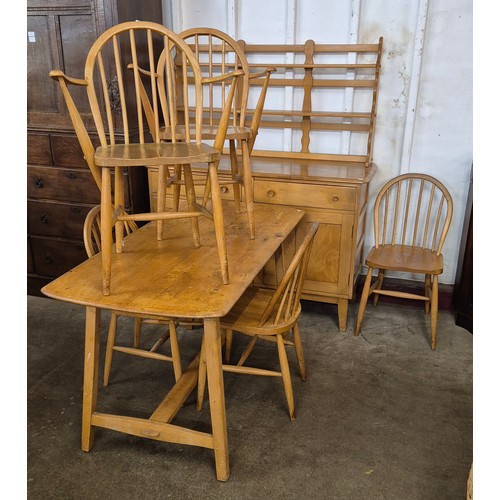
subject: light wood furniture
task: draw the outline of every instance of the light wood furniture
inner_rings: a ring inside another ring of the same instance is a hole
[[[256,224],[259,230],[254,241],[248,238],[244,215],[226,209],[224,216],[227,222],[227,244],[231,282],[223,286],[220,279],[215,238],[207,237],[207,245],[197,248],[189,244],[192,237],[181,220],[174,220],[168,225],[173,237],[168,240],[155,240],[156,227],[152,222],[127,237],[128,251],[113,255],[118,292],[107,296],[102,294],[101,266],[99,259],[91,258],[43,288],[43,293],[49,297],[85,306],[86,310],[82,429],[82,449],[89,452],[94,443],[94,431],[97,426],[155,440],[205,447],[214,450],[217,479],[226,481],[229,476],[229,462],[221,352],[220,318],[226,315],[251,284],[260,269],[271,257],[301,220],[305,212],[297,209],[257,205],[254,212]],[[183,318],[198,318],[204,322],[204,336],[212,429],[211,433],[184,428],[171,422],[197,383],[199,356],[193,359],[181,377],[148,419],[98,412],[98,374],[100,318],[102,309],[120,311],[124,313]],[[205,217],[200,220],[200,233],[211,237],[215,228]]]
[[[229,278],[222,209],[218,192],[217,165],[225,138],[237,78],[242,72],[236,71],[212,78],[203,77],[197,60],[190,48],[179,36],[157,23],[136,21],[119,24],[109,29],[98,38],[89,51],[85,65],[84,79],[70,78],[58,69],[49,74],[59,82],[82,150],[96,182],[101,189],[101,211],[103,294],[109,294],[111,290],[111,266],[112,231],[115,226],[117,254],[122,251],[124,221],[142,221],[157,220],[157,239],[163,239],[163,220],[190,218],[194,246],[201,246],[198,217],[203,216],[213,219],[218,247],[222,282],[227,285]],[[155,165],[159,168],[158,193],[165,193],[167,178],[171,169],[182,172],[187,195],[187,211],[166,211],[163,202],[166,195],[160,196],[155,212],[127,214],[124,209],[124,168],[132,168]],[[203,84],[219,81],[226,78],[230,85],[226,95],[217,135],[212,146],[202,142]],[[90,139],[80,114],[68,89],[68,85],[76,85],[86,89],[92,114],[99,135],[100,145],[96,149]],[[211,212],[197,203],[191,171],[192,163],[206,163],[213,188]],[[147,91],[151,97],[151,114],[147,121],[154,123],[153,142],[147,142],[147,127],[141,96],[145,86],[140,74],[140,67],[144,67],[150,76]],[[161,142],[160,131],[162,123],[176,131],[178,120],[178,101],[183,102],[185,135],[180,138],[174,133],[170,143]],[[120,107],[120,116],[124,132],[124,143],[118,143],[115,134],[115,120],[111,109]],[[111,101],[106,91],[109,79],[115,75],[118,82],[119,95],[115,102]],[[175,60],[177,56],[182,62],[182,70],[175,72]],[[111,69],[104,68],[104,59],[111,61]],[[111,171],[114,171],[114,193],[111,184]],[[191,106],[195,107],[194,118],[188,113]],[[189,91],[189,81],[194,86],[194,92]],[[132,73],[125,69],[132,64]],[[164,59],[158,60],[159,50]],[[195,130],[191,135],[191,123]],[[125,55],[121,56],[120,47]]]
[[[131,315],[134,319],[133,347],[121,346],[115,344],[119,316],[131,316],[115,311],[111,311],[104,366],[103,386],[108,386],[114,351],[156,360],[167,361],[173,364],[175,380],[178,381],[182,373],[182,366],[176,329],[177,323],[174,318],[154,317],[149,317],[145,315]],[[100,204],[89,211],[84,224],[84,244],[89,259],[101,252],[101,237]],[[140,348],[142,324],[166,325],[168,328],[149,349]],[[126,236],[139,228],[134,221],[127,221],[124,225]],[[170,338],[171,356],[156,352]]]
[[[224,333],[225,345],[225,363],[222,367],[224,371],[236,373],[262,376],[281,377],[291,420],[295,420],[295,409],[291,377],[285,345],[290,345],[294,347],[302,379],[306,381],[306,371],[300,332],[298,323],[301,310],[300,299],[313,241],[320,224],[316,222],[309,225],[308,230],[298,249],[275,290],[250,286],[228,314],[221,319],[221,327]],[[244,365],[258,339],[276,343],[280,367],[279,371]],[[235,331],[252,337],[236,365],[229,364],[233,335]],[[197,409],[201,409],[205,386],[206,370],[206,355],[202,344],[199,372]],[[288,338],[291,331],[293,331],[293,339]]]
[[[311,40],[303,44],[289,45],[254,45],[239,41],[253,72],[271,66],[277,69],[271,75],[258,135],[252,150],[251,169],[254,182],[254,202],[280,206],[294,206],[306,210],[305,222],[319,221],[321,225],[315,240],[302,295],[305,299],[337,304],[339,329],[346,331],[348,304],[353,297],[356,281],[361,267],[369,186],[377,168],[372,162],[377,99],[382,57],[382,38],[376,44],[318,44]],[[259,277],[259,284],[272,287],[277,284],[274,262],[269,262]],[[225,173],[230,176],[230,151],[226,150],[219,166],[220,178]],[[266,83],[263,78],[250,79],[251,91]],[[150,203],[154,206],[158,197],[154,184],[150,185]],[[221,185],[221,198],[231,200],[231,194],[226,186]],[[253,109],[247,105],[247,123],[251,120]],[[172,203],[171,192],[166,203]]]
[[[221,103],[225,101],[225,95],[229,91],[228,82],[224,79],[215,82],[214,77],[219,77],[236,70],[241,70],[242,74],[238,80],[237,92],[233,104],[225,139],[229,142],[231,174],[229,178],[224,178],[222,185],[232,185],[233,196],[236,210],[241,210],[241,188],[243,186],[250,236],[253,240],[255,236],[255,226],[253,218],[253,187],[250,164],[250,155],[256,138],[265,100],[269,77],[274,68],[268,68],[260,72],[250,72],[244,52],[234,39],[222,31],[212,28],[192,28],[179,33],[193,51],[199,63],[203,75],[207,80],[203,90],[205,96],[203,110],[202,140],[215,140],[222,111]],[[250,125],[246,126],[245,121],[250,79],[264,77],[264,81]],[[167,185],[172,185],[173,197],[173,208],[178,209],[182,181],[179,174],[167,180]],[[207,204],[211,190],[209,177],[201,181],[205,188],[203,195],[203,207]],[[161,140],[172,141],[172,127],[160,127]],[[176,127],[175,136],[181,140],[185,133],[185,126],[181,124]],[[146,93],[142,92],[144,106],[149,110],[146,116],[152,116],[150,103]],[[156,185],[157,175],[150,168],[150,183]],[[237,157],[236,142],[240,144],[241,158]],[[180,58],[176,57],[177,68],[182,69]],[[154,122],[150,119],[149,129],[154,131]],[[148,77],[149,73],[141,69],[141,73]],[[159,58],[164,64],[164,57]]]
[[[27,12],[27,176],[27,261],[28,293],[40,296],[40,287],[87,259],[82,238],[82,232],[85,216],[91,208],[100,202],[100,193],[85,162],[63,99],[56,84],[47,76],[54,67],[64,68],[69,73],[81,78],[87,52],[94,41],[108,27],[124,21],[139,19],[162,22],[162,0],[52,0],[27,0]],[[128,213],[149,211],[148,179],[145,167],[126,171],[125,196],[125,208]],[[75,98],[83,115],[92,141],[97,145],[98,141],[84,92],[77,91]],[[115,83],[110,81],[110,93],[115,94]]]
[[[368,270],[360,301],[355,336],[359,334],[364,313],[369,295],[374,294],[374,305],[377,304],[379,296],[383,295],[424,301],[426,315],[430,310],[431,324],[431,348],[435,351],[437,332],[438,297],[438,275],[443,272],[443,263],[442,248],[450,226],[453,210],[453,204],[451,196],[446,188],[441,182],[429,175],[416,173],[409,173],[395,177],[384,185],[377,196],[373,209],[375,246],[371,249],[366,258]],[[382,290],[385,271],[397,271],[425,275],[424,291],[423,295],[392,290]],[[371,281],[374,269],[378,269],[378,278],[372,286]]]

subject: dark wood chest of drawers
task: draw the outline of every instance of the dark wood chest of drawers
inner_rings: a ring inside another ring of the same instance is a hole
[[[100,194],[84,159],[58,87],[48,76],[51,69],[63,69],[70,76],[82,78],[86,55],[91,45],[100,34],[111,26],[128,20],[141,19],[163,23],[161,0],[149,0],[138,2],[130,0],[28,0],[27,7],[28,42],[27,47],[27,104],[28,108],[27,121],[27,240],[28,246],[27,257],[28,293],[38,295],[41,287],[86,259],[82,233],[84,220],[89,210],[100,201]],[[127,177],[126,198],[126,211],[149,211],[149,200],[147,171],[135,168]],[[83,93],[75,99],[84,112],[89,108]],[[92,127],[90,123],[89,132],[92,136]]]

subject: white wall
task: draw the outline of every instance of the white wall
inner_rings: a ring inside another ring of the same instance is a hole
[[[402,172],[415,171],[428,173],[438,178],[447,186],[454,200],[454,216],[451,229],[444,249],[445,267],[441,283],[454,284],[472,161],[472,0],[306,0],[164,0],[164,23],[176,31],[196,26],[207,26],[221,29],[237,39],[243,39],[250,43],[303,43],[309,38],[321,43],[376,43],[381,35],[385,38],[373,156],[378,169],[372,185],[370,207],[377,190],[390,178]],[[365,244],[366,251],[373,245],[372,223],[369,219]]]

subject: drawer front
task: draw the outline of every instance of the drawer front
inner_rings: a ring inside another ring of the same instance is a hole
[[[52,199],[64,201],[70,201],[93,204],[100,204],[100,193],[90,172],[78,169],[74,170],[50,167],[28,167],[27,184],[27,193],[29,198],[37,198]]]
[[[53,277],[59,276],[63,274],[87,259],[87,255],[83,243],[57,239],[47,238],[41,238],[32,236],[31,239],[34,267],[37,274]]]
[[[43,165],[52,165],[52,156],[49,135],[28,133],[27,138],[27,159],[28,163]]]
[[[86,216],[90,209],[90,207],[79,205],[53,202],[37,201],[28,201],[28,229],[30,234],[45,236],[59,236],[65,238],[82,239],[83,235],[83,227]]]
[[[254,181],[254,198],[256,202],[305,207],[325,208],[341,210],[354,210],[356,201],[356,188],[337,186],[295,183],[263,180],[258,179]]]
[[[88,168],[88,166],[77,138],[72,135],[57,135],[55,134],[51,136],[51,144],[53,153],[54,163],[55,165],[73,168]],[[93,140],[95,146],[99,145],[98,141]]]

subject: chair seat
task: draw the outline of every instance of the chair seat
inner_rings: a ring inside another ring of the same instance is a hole
[[[185,163],[189,164],[197,162],[212,162],[217,161],[220,157],[220,151],[207,144],[183,143],[157,143],[135,144],[121,144],[102,147],[97,147],[95,153],[95,164],[102,167],[114,167],[153,166]]]
[[[434,252],[430,250],[406,245],[385,245],[377,248],[373,247],[370,251],[366,258],[366,264],[371,267],[377,269],[396,270],[404,272],[410,272],[426,274],[441,274],[443,271],[443,259],[442,254],[438,255]]]
[[[231,140],[240,140],[249,139],[253,136],[250,127],[244,127],[228,125],[226,135],[226,139]],[[208,140],[215,139],[219,125],[215,125],[203,124],[201,131],[202,139]],[[172,136],[172,132],[171,127],[165,127],[160,130],[160,137],[165,140],[169,140]],[[181,125],[176,127],[176,138],[181,139],[185,137],[185,127]],[[194,137],[195,132],[195,128],[192,126],[192,137]]]
[[[293,316],[286,321],[282,321],[275,325],[272,322],[273,314],[267,323],[261,326],[259,324],[265,309],[269,303],[276,290],[253,287],[249,287],[230,312],[221,319],[221,328],[235,330],[243,333],[263,335],[273,335],[286,332],[290,330],[300,315],[300,306]]]

